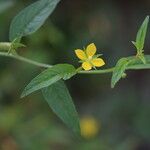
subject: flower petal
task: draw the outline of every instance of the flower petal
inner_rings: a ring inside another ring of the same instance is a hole
[[[75,53],[78,58],[82,60],[83,60],[87,59],[86,55],[84,51],[80,49],[76,49],[78,50],[75,50]]]
[[[91,57],[95,55],[93,54],[95,54],[97,49],[94,43],[92,43],[88,45],[86,49],[86,53],[88,57]]]
[[[91,70],[92,69],[92,65],[88,62],[83,62],[82,64],[82,68],[85,70]]]
[[[105,63],[103,59],[99,58],[94,58],[96,59],[91,60],[91,63],[96,67],[100,67],[104,65],[105,65]]]

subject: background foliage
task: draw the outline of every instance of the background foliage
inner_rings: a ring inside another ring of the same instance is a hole
[[[77,106],[81,118],[91,116],[98,121],[100,130],[98,135],[88,140],[77,140],[72,134],[57,118],[50,110],[40,93],[29,96],[23,101],[19,98],[25,85],[35,76],[39,73],[42,69],[12,60],[4,58],[0,58],[0,145],[2,150],[31,149],[50,149],[54,150],[85,149],[97,150],[101,149],[134,150],[150,150],[149,142],[150,136],[150,122],[149,118],[150,114],[149,88],[150,82],[149,71],[136,71],[128,72],[128,78],[119,82],[115,89],[110,89],[110,75],[79,75],[66,82]],[[107,0],[103,1],[89,0],[85,1],[77,0],[65,0],[60,3],[51,17],[47,20],[45,25],[39,31],[32,35],[23,39],[25,44],[29,45],[28,48],[23,48],[18,52],[22,55],[31,58],[35,60],[52,64],[69,62],[78,66],[77,59],[75,59],[74,49],[85,46],[91,42],[96,43],[99,53],[103,53],[108,66],[114,66],[118,58],[134,54],[132,49],[135,49],[130,41],[134,40],[138,28],[145,16],[150,13],[150,2],[146,0],[134,2],[132,1]],[[33,0],[25,1],[26,0],[18,1],[0,2],[0,41],[8,41],[8,30],[11,19],[23,8],[34,1]],[[148,36],[145,48],[145,52],[150,53],[149,49],[150,31],[148,30]]]

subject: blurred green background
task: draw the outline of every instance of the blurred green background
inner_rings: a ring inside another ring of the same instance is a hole
[[[110,82],[111,74],[99,75],[79,75],[66,82],[75,103],[81,119],[92,118],[97,124],[96,129],[96,133],[85,139],[77,139],[71,131],[54,115],[39,91],[23,99],[19,98],[22,91],[27,83],[35,76],[44,69],[7,58],[0,57],[0,150],[150,150],[150,70],[134,71],[127,71],[128,75],[126,79],[122,80],[114,89],[110,89]],[[114,66],[118,59],[122,57],[135,54],[135,49],[131,42],[135,38],[137,30],[146,16],[150,14],[150,0],[120,0],[62,0],[50,18],[46,22],[43,27],[34,34],[23,39],[23,43],[27,45],[27,47],[18,51],[20,55],[41,62],[52,64],[67,62],[73,64],[77,67],[79,66],[78,61],[74,53],[75,48],[81,48],[93,42],[97,45],[98,53],[103,53],[103,57],[106,62],[105,68]],[[14,1],[6,0],[0,0],[0,41],[8,41],[9,26],[13,17],[23,8],[35,0],[18,0]],[[145,48],[145,53],[150,53],[150,29],[148,32]]]

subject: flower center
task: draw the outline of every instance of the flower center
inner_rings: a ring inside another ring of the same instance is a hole
[[[92,60],[92,56],[89,56],[88,59],[89,61]]]

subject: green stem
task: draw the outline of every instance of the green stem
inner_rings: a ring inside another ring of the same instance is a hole
[[[9,51],[11,47],[11,43],[9,42],[0,42],[0,50],[7,51]]]
[[[13,43],[7,42],[0,42],[0,50],[4,51],[8,51],[6,52],[0,52],[0,56],[3,56],[13,58],[21,61],[24,62],[34,65],[40,67],[46,68],[50,68],[52,66],[50,65],[41,63],[28,59],[21,56],[10,53],[9,52],[9,51],[11,47],[11,44]]]
[[[113,72],[114,68],[115,67],[107,69],[100,70],[96,70],[84,71],[80,71],[77,73],[84,74],[100,74],[109,73]]]
[[[39,67],[48,68],[53,67],[50,65],[46,64],[37,62],[23,57],[18,55],[14,55],[10,53],[2,52],[0,52],[0,56],[3,56],[13,58],[21,61],[24,62],[34,65]]]
[[[50,65],[46,64],[37,62],[23,57],[18,55],[15,55],[11,53],[4,52],[0,52],[0,56],[3,56],[13,58],[21,61],[24,62],[40,67],[47,68],[53,67]],[[101,74],[113,72],[113,69],[115,68],[106,69],[102,70],[98,70],[84,71],[80,70],[82,69],[81,67],[77,69],[78,73],[81,74]],[[0,42],[0,50],[4,50],[9,51],[9,50],[11,47],[11,43],[7,42]]]
[[[34,65],[39,67],[48,68],[53,67],[51,65],[37,62],[23,57],[18,55],[14,55],[10,53],[4,52],[0,52],[0,56],[8,57],[16,59],[21,61],[24,62]],[[98,70],[84,71],[78,71],[79,74],[101,74],[113,72],[114,68],[109,68],[111,69]],[[80,67],[79,70],[81,69]]]
[[[0,42],[0,50],[4,50],[8,52],[0,52],[0,56],[8,57],[24,62],[34,65],[39,67],[48,68],[52,67],[52,65],[41,63],[31,60],[27,58],[25,58],[16,54],[8,53],[9,50],[11,46],[11,43],[7,42]],[[114,71],[114,67],[106,69],[100,70],[94,70],[86,71],[80,70],[83,68],[79,67],[77,70],[78,73],[81,74],[101,74],[110,73]],[[133,66],[130,66],[126,69],[148,69],[150,68],[149,65],[150,64],[138,64],[138,66],[133,64]],[[128,59],[132,61],[137,61],[137,57],[133,56],[129,56]],[[149,55],[145,55],[145,59],[147,57],[150,57]],[[144,65],[144,67],[142,66]]]

